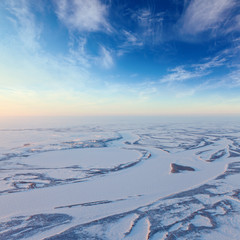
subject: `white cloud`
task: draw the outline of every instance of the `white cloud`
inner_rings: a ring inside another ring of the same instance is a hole
[[[164,13],[162,12],[155,12],[156,8],[154,4],[146,8],[142,8],[135,11],[130,14],[131,19],[135,22],[135,29],[131,31],[125,29],[120,32],[122,39],[122,44],[118,48],[116,55],[118,56],[122,56],[127,53],[128,53],[137,48],[145,47],[143,45],[152,45],[159,44],[160,40],[162,42]]]
[[[235,6],[236,0],[192,0],[186,10],[180,21],[181,23],[181,30],[183,34],[191,35],[195,35],[201,33],[205,31],[211,30],[212,32],[216,32],[224,21],[226,21],[231,13],[231,9]]]
[[[217,56],[212,59],[205,59],[208,60],[204,63],[200,64],[196,64],[192,65],[193,68],[194,66],[197,70],[202,71],[213,68],[221,66],[225,64],[226,63],[226,59],[225,58],[221,58],[218,56]]]
[[[226,77],[226,84],[232,87],[240,86],[240,65],[239,68],[234,70],[227,76]]]
[[[141,39],[141,42],[146,43],[154,44],[159,43],[162,39],[163,29],[164,13],[162,12],[155,12],[156,8],[155,8],[154,4],[147,9],[140,9],[132,14],[132,18],[137,22],[139,28],[137,31],[139,39]]]
[[[56,0],[57,12],[58,17],[68,28],[73,29],[80,31],[85,31],[89,32],[102,30],[105,31],[110,31],[111,27],[107,21],[107,17],[108,11],[107,5],[102,4],[100,0]]]
[[[160,81],[160,82],[165,83],[169,83],[179,81],[179,82],[183,81],[197,78],[205,76],[210,74],[214,68],[216,68],[222,66],[228,61],[224,58],[219,56],[217,56],[213,58],[212,59],[208,58],[202,63],[194,64],[187,66],[178,66],[175,68],[169,70],[171,73],[163,77]]]
[[[41,32],[41,28],[40,26],[36,24],[34,15],[31,12],[29,4],[29,1],[25,0],[13,1],[15,0],[10,0],[6,2],[6,7],[8,10],[12,15],[10,18],[15,27],[21,41],[27,49],[35,50],[39,48],[39,39]]]
[[[225,30],[227,34],[228,33],[236,31],[239,32],[240,30],[240,14],[238,15],[236,15],[233,20],[232,24]]]
[[[134,34],[128,31],[124,30],[123,29],[123,33],[126,38],[126,43],[125,41],[124,46],[143,46],[143,42],[141,41],[139,36],[136,34]]]
[[[111,68],[113,66],[114,62],[112,57],[111,52],[104,47],[102,45],[101,49],[101,53],[100,57],[97,58],[97,60],[101,66],[102,66],[107,69]]]
[[[85,67],[88,68],[91,66],[90,61],[91,63],[91,58],[86,52],[85,45],[86,47],[87,39],[83,37],[82,38],[80,37],[71,36],[70,38],[69,45],[69,56],[65,58],[69,63],[76,64],[80,64],[80,65]]]
[[[152,16],[152,14],[150,10],[148,9],[142,9],[138,11],[137,15],[137,19],[141,25],[146,26],[148,26],[151,20]]]
[[[173,73],[168,74],[161,79],[160,82],[163,83],[170,83],[178,81],[183,81],[199,77],[203,76],[204,74],[200,72],[196,71],[197,72],[191,71],[189,71],[185,70],[183,66],[179,66],[169,71]]]

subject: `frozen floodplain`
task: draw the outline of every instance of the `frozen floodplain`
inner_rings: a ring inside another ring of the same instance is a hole
[[[62,127],[37,127],[21,128],[5,127],[0,129],[0,235],[0,239],[125,239],[153,239],[239,239],[240,229],[240,127],[239,123],[224,124],[216,122],[186,123],[164,123],[155,121],[138,123],[106,123],[98,124],[88,123]]]

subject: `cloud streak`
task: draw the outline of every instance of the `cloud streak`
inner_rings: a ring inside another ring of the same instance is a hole
[[[188,80],[197,78],[205,75],[207,73],[204,73],[200,71],[189,71],[185,70],[183,66],[179,66],[177,67],[168,71],[172,72],[163,77],[160,81],[162,83],[167,83],[180,82]]]
[[[224,65],[227,60],[225,58],[218,56],[216,56],[211,59],[207,58],[203,63],[194,64],[187,66],[178,66],[175,68],[168,70],[172,73],[170,73],[166,75],[162,78],[160,80],[161,83],[166,83],[181,82],[198,78],[206,76],[212,73],[215,67],[216,68]]]
[[[15,0],[10,0],[5,3],[8,10],[11,14],[10,18],[15,27],[16,30],[18,34],[19,38],[26,48],[31,50],[35,50],[39,49],[39,40],[41,32],[41,26],[37,25],[36,23],[34,14],[31,12],[30,7],[29,1],[25,0],[13,1]]]
[[[236,5],[236,0],[192,0],[188,6],[180,20],[181,26],[181,33],[185,35],[191,35],[193,36],[207,31],[211,31],[213,33],[217,33],[221,27],[222,28],[224,23],[226,23],[231,15],[231,11]]]
[[[150,43],[153,44],[159,43],[162,39],[163,29],[164,13],[160,12],[154,12],[154,7],[153,5],[153,9],[140,9],[136,14],[136,18],[140,27],[142,36],[145,41]]]
[[[199,71],[202,71],[214,68],[221,66],[223,66],[226,62],[226,58],[222,58],[219,56],[217,56],[211,59],[206,59],[205,63],[199,64],[194,64],[191,66],[195,68]]]
[[[124,46],[132,46],[139,47],[143,46],[144,43],[143,42],[139,36],[138,35],[125,30],[123,30],[123,35],[124,35],[126,39],[126,43],[125,41]]]
[[[102,46],[101,49],[101,53],[100,57],[97,58],[97,62],[103,67],[107,69],[111,68],[114,64],[114,62],[110,51],[106,49],[106,48]]]
[[[103,4],[98,0],[60,0],[55,1],[57,8],[56,12],[59,19],[71,30],[76,30],[80,32],[108,31],[111,31],[111,27],[107,20],[108,10],[107,5]]]

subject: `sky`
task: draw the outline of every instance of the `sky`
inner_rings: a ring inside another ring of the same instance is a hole
[[[240,0],[76,0],[8,0],[0,2],[0,116],[55,116],[158,115],[240,115]]]

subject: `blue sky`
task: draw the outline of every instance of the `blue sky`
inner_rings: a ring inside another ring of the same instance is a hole
[[[87,0],[38,0],[9,0],[0,2],[0,111],[2,116],[33,115],[155,115],[240,114],[240,4],[238,0]]]

